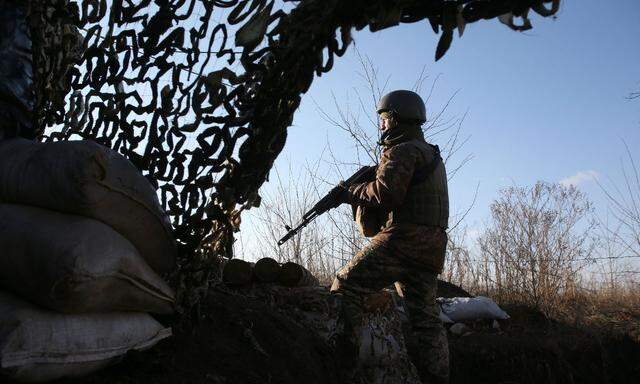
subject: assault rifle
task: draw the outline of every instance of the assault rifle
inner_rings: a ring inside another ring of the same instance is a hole
[[[289,232],[278,241],[278,246],[282,245],[317,217],[331,209],[335,208],[340,205],[341,201],[338,201],[338,197],[343,193],[343,189],[355,184],[364,182],[371,181],[375,178],[376,166],[364,166],[341,184],[334,187],[308,211],[303,216],[299,225],[292,229],[290,226],[286,225],[285,229]]]

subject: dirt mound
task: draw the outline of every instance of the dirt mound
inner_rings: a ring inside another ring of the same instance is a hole
[[[506,308],[507,312],[516,314],[510,321],[500,321],[500,329],[496,330],[488,321],[479,321],[471,325],[472,332],[458,338],[450,336],[451,364],[451,383],[640,383],[640,346],[627,336],[603,336],[544,319],[543,315],[530,309],[522,312],[511,312]],[[525,313],[534,317],[523,317]]]
[[[331,351],[317,335],[309,332],[298,323],[263,302],[242,295],[217,291],[212,291],[201,311],[199,324],[189,330],[174,329],[175,336],[148,352],[128,355],[123,363],[87,378],[67,382],[88,384],[137,383],[175,384],[180,383],[252,384],[275,383],[291,384],[308,383],[336,383],[336,378]]]
[[[147,352],[128,355],[123,363],[87,378],[63,382],[80,384],[197,383],[337,383],[332,352],[325,338],[303,322],[304,313],[320,311],[328,294],[325,289],[297,291],[293,288],[264,289],[265,294],[255,294],[263,291],[259,286],[249,290],[233,292],[222,289],[212,291],[200,313],[198,324],[188,330],[175,329],[175,336]],[[485,320],[467,323],[469,330],[462,336],[449,335],[451,355],[451,383],[640,383],[640,345],[627,336],[602,336],[549,320],[540,313],[525,307],[511,306],[504,309],[511,314],[511,320],[496,323]]]

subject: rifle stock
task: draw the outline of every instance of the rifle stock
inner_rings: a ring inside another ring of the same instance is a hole
[[[342,189],[351,185],[373,180],[375,176],[376,166],[365,166],[361,168],[345,181],[343,186],[335,186],[308,211],[304,214],[300,223],[295,228],[291,229],[287,226],[288,232],[278,242],[278,246],[282,245],[317,217],[327,211],[340,205],[340,203],[337,198],[340,194]]]

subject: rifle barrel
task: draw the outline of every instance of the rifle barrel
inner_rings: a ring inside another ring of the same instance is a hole
[[[286,242],[287,241],[303,228],[311,222],[317,215],[318,214],[314,211],[312,212],[308,212],[312,214],[311,215],[303,220],[299,225],[292,229],[287,232],[287,234],[280,239],[277,244],[279,246]]]
[[[338,206],[339,202],[335,204],[336,197],[341,190],[342,186],[337,186],[332,189],[314,205],[312,209],[307,212],[303,215],[301,223],[293,229],[286,227],[289,231],[277,242],[278,246],[282,245],[318,216],[331,209]],[[375,175],[376,166],[364,166],[345,181],[347,187],[353,183],[368,181]]]

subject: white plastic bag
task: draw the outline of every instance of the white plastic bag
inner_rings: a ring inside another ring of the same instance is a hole
[[[471,298],[465,298],[461,297],[453,298],[440,298],[438,300],[445,315],[455,322],[478,319],[495,319],[502,320],[509,319],[509,315],[498,306],[494,301],[487,297],[479,296]]]
[[[440,307],[439,317],[442,322],[448,324],[454,323],[454,321],[450,318],[443,312],[441,308]]]
[[[0,140],[0,202],[28,205],[93,218],[107,224],[131,242],[154,270],[163,274],[174,266],[176,250],[169,219],[160,206],[155,190],[130,161],[115,151],[90,141],[75,141],[48,143],[40,143],[22,139]]]
[[[143,313],[121,313],[66,315],[40,309],[5,292],[0,292],[0,366],[2,373],[15,380],[27,382],[44,382],[66,377],[77,377],[93,372],[116,362],[130,350],[142,350],[150,348],[161,340],[171,336],[171,328],[165,328],[150,316]]]

